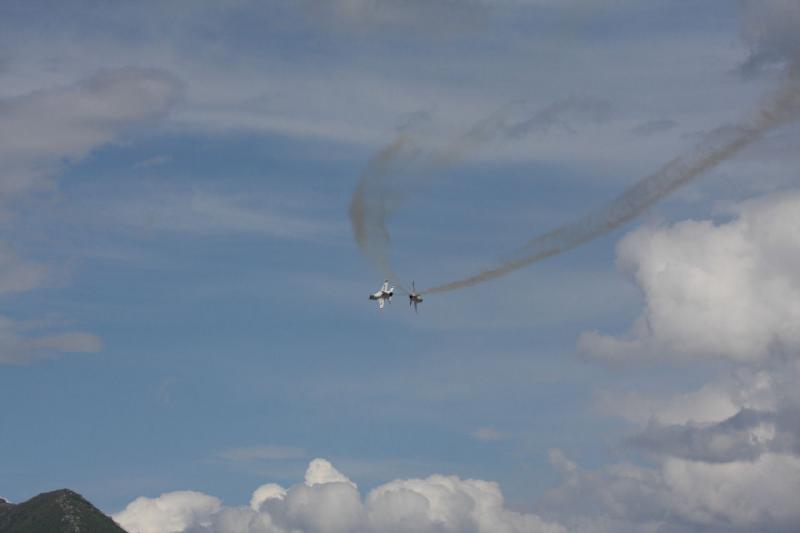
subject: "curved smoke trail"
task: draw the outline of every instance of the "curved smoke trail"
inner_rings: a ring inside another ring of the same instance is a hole
[[[464,158],[472,151],[498,134],[521,136],[530,121],[538,119],[536,115],[521,122],[512,123],[510,118],[506,118],[519,103],[512,103],[498,110],[473,126],[463,135],[441,150],[424,152],[407,131],[399,134],[395,140],[379,152],[367,165],[352,196],[349,208],[349,215],[355,240],[362,252],[385,277],[394,281],[402,292],[410,292],[400,282],[391,265],[389,253],[391,239],[386,226],[386,219],[407,201],[410,191],[431,180],[443,170]],[[402,190],[392,189],[387,180],[401,161],[404,167],[414,166],[414,181]],[[552,109],[544,111],[552,114]]]
[[[796,64],[790,67],[788,76],[776,93],[762,105],[751,120],[736,127],[715,130],[690,154],[674,159],[657,171],[634,184],[609,203],[577,220],[536,237],[512,254],[513,258],[497,266],[460,279],[424,289],[422,293],[441,293],[471,286],[500,277],[534,263],[570,250],[607,233],[635,218],[652,205],[696,177],[736,154],[774,128],[796,119],[800,113],[800,83]],[[386,178],[402,164],[417,163],[415,170],[419,183],[432,178],[437,172],[463,158],[472,150],[495,135],[517,135],[521,127],[547,116],[552,110],[544,110],[530,119],[514,123],[503,117],[510,110],[506,107],[479,123],[441,152],[423,157],[408,135],[404,133],[383,150],[368,164],[353,195],[349,212],[355,238],[361,250],[386,277],[396,282],[399,278],[393,270],[389,256],[390,238],[386,225],[386,218],[406,201],[407,192],[388,191]],[[401,290],[409,292],[399,284]]]
[[[441,149],[430,148],[426,150],[412,138],[408,127],[370,161],[361,176],[351,200],[349,214],[354,236],[361,251],[372,264],[387,277],[397,280],[389,259],[390,237],[386,227],[387,218],[407,201],[411,192],[442,175],[443,170],[459,162],[480,146],[496,138],[517,139],[532,133],[544,132],[557,127],[570,130],[568,117],[576,117],[596,123],[607,121],[613,112],[609,103],[595,98],[570,96],[539,109],[529,109],[527,102],[523,100],[508,103],[475,124],[463,134]],[[399,169],[414,178],[401,189],[393,188],[389,179]]]
[[[535,238],[515,253],[517,257],[498,266],[458,280],[431,287],[419,292],[428,293],[441,293],[471,286],[500,277],[521,268],[572,249],[609,232],[636,217],[659,200],[720,163],[736,154],[774,128],[797,119],[800,114],[800,82],[795,74],[795,69],[790,69],[790,75],[775,95],[761,107],[751,121],[734,128],[716,131],[691,154],[674,159],[659,170],[636,183],[612,201],[598,210]]]
[[[360,249],[378,268],[387,279],[393,280],[397,283],[398,277],[394,272],[390,264],[388,251],[390,239],[385,223],[387,212],[386,192],[382,182],[400,153],[408,143],[408,138],[402,135],[378,153],[368,164],[359,182],[351,200],[349,214],[355,239]]]

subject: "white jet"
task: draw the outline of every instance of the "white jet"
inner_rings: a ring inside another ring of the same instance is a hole
[[[391,299],[394,293],[394,287],[389,287],[389,280],[385,280],[380,290],[370,295],[369,300],[378,300],[379,309],[382,310],[387,300],[391,302]]]

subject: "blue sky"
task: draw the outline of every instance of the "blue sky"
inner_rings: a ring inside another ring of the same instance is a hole
[[[17,502],[59,486],[79,491],[133,531],[229,531],[219,517],[250,502],[251,492],[267,482],[289,487],[287,502],[314,458],[356,483],[370,514],[368,492],[389,482],[442,474],[496,482],[505,498],[502,513],[518,511],[529,521],[511,531],[568,531],[792,529],[800,520],[787,504],[736,493],[750,514],[738,514],[732,501],[679,504],[697,500],[675,480],[675,468],[715,483],[716,468],[783,471],[780,488],[800,484],[795,423],[774,422],[799,405],[778,378],[799,372],[792,296],[800,281],[791,271],[800,247],[792,237],[799,132],[792,109],[785,123],[630,223],[577,249],[477,287],[427,297],[416,316],[400,295],[382,314],[366,298],[384,279],[353,241],[347,209],[367,162],[402,133],[426,154],[443,152],[492,115],[529,126],[516,135],[493,133],[420,184],[419,167],[401,158],[391,183],[410,197],[389,220],[392,261],[404,284],[434,285],[490,267],[536,235],[577,218],[674,158],[688,153],[718,127],[746,122],[781,84],[800,47],[795,35],[800,16],[794,2],[543,0],[381,0],[176,2],[99,5],[93,2],[5,2],[0,10],[0,400],[0,495]],[[765,417],[783,446],[762,443],[763,429],[735,437],[763,444],[758,456],[720,460],[635,444],[660,431],[713,431],[736,414],[751,411]],[[189,490],[207,495],[175,509],[206,509],[172,529],[130,502],[150,502]],[[617,506],[604,507],[599,486],[617,487],[621,465],[658,486],[619,489]],[[255,505],[252,512],[279,525],[293,520]],[[474,529],[448,524],[443,531],[493,531],[486,523]],[[308,472],[305,486],[321,486]]]

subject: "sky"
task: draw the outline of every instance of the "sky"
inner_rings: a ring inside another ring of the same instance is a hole
[[[0,496],[16,503],[58,487],[75,489],[133,533],[623,532],[796,531],[800,528],[800,396],[795,385],[800,373],[800,5],[794,0],[268,0],[74,2],[6,0],[0,7],[0,460]],[[474,286],[427,295],[415,315],[401,290],[382,313],[369,299],[391,267],[397,287],[437,287],[513,261],[541,234],[583,222],[647,176],[678,172],[710,154],[715,161],[634,219],[606,228],[575,248]],[[354,194],[363,182],[372,183],[368,239],[358,244],[349,216]],[[744,141],[717,159],[715,149]],[[390,239],[374,225],[381,216]]]

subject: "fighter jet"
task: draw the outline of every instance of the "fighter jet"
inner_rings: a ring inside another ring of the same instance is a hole
[[[370,295],[369,299],[378,301],[379,308],[381,311],[384,307],[386,300],[390,301],[394,293],[394,287],[389,287],[389,280],[385,280],[380,290]]]
[[[413,307],[416,313],[418,311],[418,304],[423,301],[421,294],[416,292],[415,285],[412,280],[412,291],[408,294],[409,300],[409,307]]]

